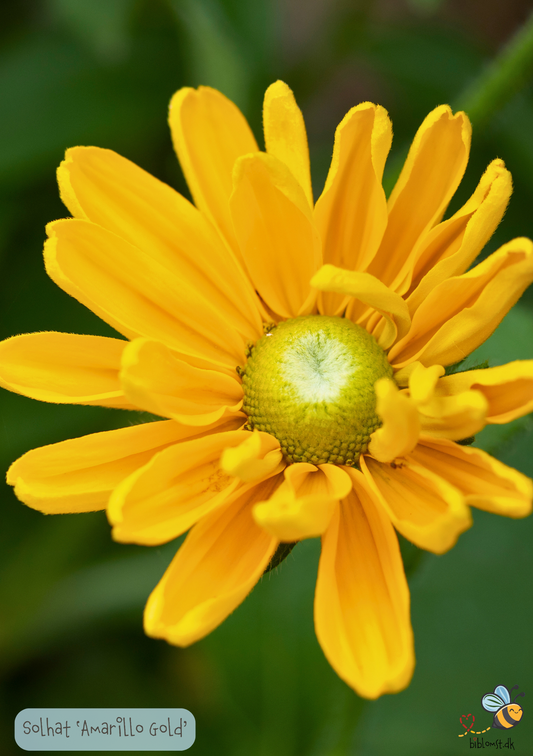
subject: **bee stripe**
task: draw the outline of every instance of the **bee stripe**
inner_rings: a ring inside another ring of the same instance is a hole
[[[512,717],[510,713],[506,707],[502,712],[503,716],[507,722],[511,725],[517,724],[516,723],[516,719]]]
[[[517,724],[517,719],[513,718],[508,710],[507,706],[498,711],[496,717],[502,728],[508,729],[513,726]]]

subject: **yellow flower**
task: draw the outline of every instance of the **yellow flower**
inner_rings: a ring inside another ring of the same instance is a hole
[[[470,129],[467,117],[442,105],[429,114],[418,131],[401,174],[388,202],[380,183],[393,132],[385,109],[366,102],[352,109],[337,128],[331,166],[322,195],[313,208],[307,140],[302,116],[287,85],[277,81],[267,90],[264,106],[265,153],[260,151],[241,112],[219,92],[205,87],[179,90],[170,104],[170,124],[175,147],[197,207],[113,151],[88,147],[70,149],[57,174],[62,198],[74,218],[50,223],[44,257],[50,278],[126,337],[117,339],[47,332],[18,336],[0,344],[0,385],[42,401],[139,408],[167,419],[66,441],[31,451],[12,464],[7,479],[23,503],[48,514],[106,509],[116,541],[156,545],[191,531],[146,605],[146,633],[184,647],[208,634],[232,612],[258,582],[281,543],[322,536],[315,602],[315,626],[320,645],[336,672],[361,695],[370,698],[405,688],[415,666],[408,590],[394,528],[419,547],[441,554],[471,525],[470,506],[518,518],[531,512],[532,482],[478,449],[458,443],[490,424],[507,422],[533,409],[533,360],[445,375],[445,367],[461,361],[490,335],[533,278],[533,244],[517,238],[469,270],[504,214],[511,192],[511,179],[501,159],[491,162],[470,200],[448,220],[441,219],[462,177],[469,153]]]

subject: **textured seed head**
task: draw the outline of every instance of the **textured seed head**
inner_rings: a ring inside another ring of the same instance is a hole
[[[243,375],[244,405],[250,427],[269,433],[277,438],[286,458],[293,462],[327,463],[353,465],[367,448],[370,436],[381,424],[376,414],[375,382],[381,377],[392,377],[392,370],[384,352],[373,337],[361,327],[344,318],[330,316],[312,315],[286,320],[265,334],[251,350]]]

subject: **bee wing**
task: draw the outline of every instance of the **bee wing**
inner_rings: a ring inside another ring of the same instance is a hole
[[[501,685],[500,685],[495,688],[494,693],[496,695],[500,697],[503,701],[506,704],[510,703],[510,695],[509,691],[505,686]]]
[[[505,701],[497,694],[492,693],[490,694],[486,694],[482,699],[482,707],[487,711],[495,712],[505,705]]]

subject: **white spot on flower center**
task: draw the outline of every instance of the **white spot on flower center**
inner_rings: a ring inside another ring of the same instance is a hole
[[[305,401],[315,402],[332,401],[338,399],[343,389],[353,375],[354,362],[353,355],[345,345],[335,339],[329,337],[321,330],[317,332],[303,334],[295,345],[284,356],[281,367],[280,372],[284,379],[291,384],[298,397]]]

